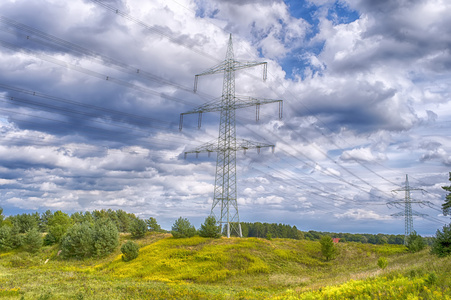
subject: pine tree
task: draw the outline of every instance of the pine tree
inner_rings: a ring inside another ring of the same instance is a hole
[[[199,230],[199,234],[201,237],[212,238],[217,238],[221,237],[220,226],[221,225],[218,225],[216,220],[214,216],[210,216],[205,219],[205,220],[204,224],[201,224],[201,228]]]
[[[445,203],[442,204],[442,209],[444,216],[451,215],[451,184],[450,186],[443,186],[442,188],[450,193],[448,193],[445,199]],[[449,181],[451,181],[451,172],[449,172]]]
[[[325,257],[328,262],[330,259],[334,259],[337,253],[337,249],[335,247],[333,240],[330,236],[326,235],[325,235],[321,237],[320,241],[321,247],[321,251],[322,253]]]
[[[193,236],[196,234],[196,230],[194,226],[190,223],[188,219],[180,217],[179,219],[175,221],[174,225],[172,226],[172,230],[171,232],[174,238],[188,238]]]

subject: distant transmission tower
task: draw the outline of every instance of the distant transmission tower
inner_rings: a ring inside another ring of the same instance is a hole
[[[229,239],[231,232],[235,232],[237,236],[242,237],[242,233],[240,223],[238,210],[237,197],[236,156],[236,151],[241,150],[255,149],[259,152],[260,148],[271,147],[274,151],[274,145],[236,139],[236,131],[235,110],[247,107],[256,106],[256,119],[259,120],[260,105],[279,102],[279,118],[282,118],[282,100],[258,99],[249,97],[243,98],[239,98],[235,96],[235,71],[260,65],[263,65],[263,80],[266,80],[267,74],[267,62],[238,62],[234,58],[232,39],[232,35],[230,35],[225,60],[217,65],[199,74],[195,75],[194,92],[197,90],[198,76],[224,73],[222,94],[221,99],[216,101],[210,102],[180,115],[180,130],[182,130],[183,122],[183,116],[187,114],[198,114],[198,128],[201,126],[202,113],[220,111],[220,117],[219,136],[217,141],[211,142],[201,146],[191,151],[185,152],[185,156],[190,153],[217,152],[217,156],[215,182],[214,195],[211,211],[211,215],[215,216],[221,226],[225,225],[227,229],[227,236]],[[214,212],[219,205],[220,209],[219,218]]]
[[[419,216],[424,217],[428,215],[424,214],[421,214],[412,210],[412,203],[422,205],[426,205],[430,206],[432,203],[428,201],[412,200],[411,198],[410,191],[417,190],[425,191],[423,189],[415,188],[411,188],[409,185],[408,176],[406,173],[406,178],[405,187],[402,189],[393,190],[394,192],[399,191],[405,191],[405,196],[404,200],[396,200],[387,202],[388,207],[392,206],[399,207],[404,206],[404,212],[399,212],[390,216],[405,216],[405,233],[404,244],[407,244],[407,238],[413,231],[413,216]]]

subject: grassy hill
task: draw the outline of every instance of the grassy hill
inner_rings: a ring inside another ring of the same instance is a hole
[[[43,248],[38,254],[32,255],[25,252],[11,252],[0,254],[0,297],[7,299],[342,299],[346,298],[367,299],[451,299],[451,258],[438,258],[429,254],[429,250],[413,254],[406,252],[405,246],[391,245],[377,245],[354,243],[337,243],[339,254],[335,260],[325,261],[321,254],[319,241],[276,239],[270,240],[253,238],[209,239],[198,237],[186,239],[173,239],[170,234],[147,234],[145,238],[135,241],[141,246],[138,258],[129,262],[122,262],[119,249],[113,254],[101,260],[64,260],[59,257],[57,246]],[[376,265],[380,256],[388,259],[388,267],[383,270]],[[121,242],[125,242],[130,236],[121,236]]]

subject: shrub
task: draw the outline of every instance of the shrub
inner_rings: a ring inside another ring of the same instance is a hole
[[[337,250],[334,245],[333,240],[330,236],[324,235],[326,236],[322,236],[320,240],[321,247],[321,251],[323,255],[326,259],[328,261],[335,258],[337,253]]]
[[[25,250],[31,253],[36,253],[42,247],[43,243],[42,235],[41,234],[38,230],[37,228],[33,228],[26,233],[24,241]]]
[[[188,219],[180,217],[178,220],[176,220],[172,227],[172,231],[171,232],[174,238],[188,238],[193,236],[196,234],[196,230],[194,226],[190,223]]]
[[[384,257],[380,257],[377,262],[377,264],[381,269],[385,269],[388,265],[388,262],[386,258]]]
[[[443,226],[443,232],[439,230],[437,230],[436,235],[433,241],[431,252],[436,255],[440,257],[444,257],[451,254],[451,224]]]
[[[133,220],[131,225],[130,227],[130,231],[132,238],[143,238],[147,230],[147,224],[144,220],[138,219],[134,219],[136,220]]]
[[[201,228],[199,230],[199,234],[201,237],[212,238],[217,238],[221,237],[221,232],[220,234],[221,229],[220,225],[218,225],[216,220],[214,216],[210,216],[205,219],[205,220],[204,224],[201,224]]]
[[[414,253],[420,251],[424,249],[426,245],[424,239],[414,231],[407,237],[407,247],[409,251],[409,252]]]
[[[121,250],[122,254],[123,252],[122,259],[123,261],[127,262],[132,260],[138,257],[139,253],[139,246],[135,243],[131,241],[127,241],[126,243],[122,245]]]

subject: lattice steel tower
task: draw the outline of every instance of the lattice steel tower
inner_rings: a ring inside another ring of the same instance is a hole
[[[267,74],[267,62],[239,62],[234,59],[232,36],[230,34],[225,60],[217,65],[199,74],[195,75],[194,93],[197,89],[198,77],[201,76],[222,73],[224,74],[222,94],[220,100],[207,103],[180,115],[180,131],[182,128],[184,114],[199,114],[198,127],[201,126],[202,113],[220,111],[220,117],[219,136],[217,141],[211,142],[201,146],[193,150],[185,152],[185,156],[190,153],[217,152],[217,156],[215,182],[214,195],[211,211],[211,215],[215,216],[221,226],[225,225],[227,230],[227,237],[230,237],[231,233],[235,232],[237,236],[242,237],[241,229],[238,210],[237,195],[236,156],[236,150],[258,149],[265,147],[272,147],[274,150],[274,145],[236,139],[236,130],[235,111],[240,108],[256,106],[256,119],[259,120],[259,109],[260,105],[265,104],[279,102],[279,118],[282,118],[282,100],[258,99],[249,97],[245,98],[239,98],[235,96],[235,71],[260,65],[263,65],[263,80],[266,80]],[[219,218],[215,213],[220,206]]]
[[[422,205],[426,205],[430,206],[432,203],[428,201],[412,200],[411,198],[410,191],[414,190],[418,190],[425,191],[422,189],[416,188],[412,188],[409,186],[408,175],[406,174],[405,188],[401,189],[393,190],[394,191],[405,191],[405,196],[404,200],[398,200],[390,201],[387,203],[389,207],[392,206],[401,207],[399,206],[404,206],[404,210],[405,211],[390,215],[392,216],[405,216],[405,233],[404,244],[407,244],[407,238],[413,231],[413,216],[419,216],[423,217],[428,215],[417,213],[419,212],[412,211],[412,203]]]

